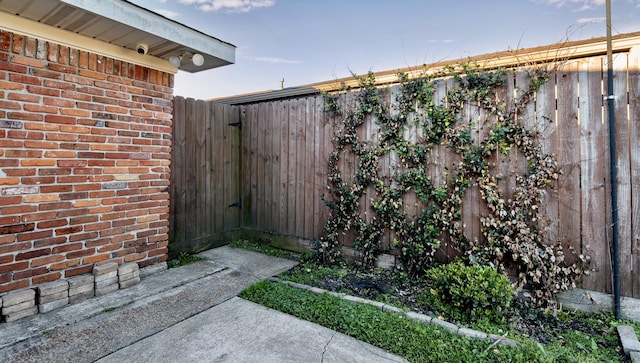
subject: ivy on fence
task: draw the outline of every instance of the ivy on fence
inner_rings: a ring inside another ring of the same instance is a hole
[[[541,211],[545,194],[552,193],[559,172],[554,156],[543,153],[537,129],[525,127],[524,111],[529,103],[535,100],[537,89],[547,81],[553,70],[531,67],[526,73],[528,82],[508,104],[498,96],[513,75],[510,70],[484,70],[473,64],[464,64],[435,74],[412,78],[400,73],[400,85],[392,103],[389,89],[377,87],[374,74],[357,77],[360,85],[358,89],[324,94],[324,107],[334,127],[333,147],[328,164],[328,188],[333,196],[324,200],[331,212],[323,236],[315,245],[322,264],[332,264],[342,257],[341,235],[353,234],[353,247],[359,252],[363,267],[372,268],[383,249],[382,240],[386,232],[394,237],[388,248],[397,251],[401,272],[413,278],[421,276],[435,264],[438,251],[449,259],[463,259],[469,264],[489,265],[515,274],[518,288],[525,287],[534,292],[533,300],[540,305],[552,301],[555,293],[574,286],[589,258],[581,255],[574,264],[567,262],[562,245],[545,239],[546,218]],[[481,199],[473,203],[485,203],[480,221],[480,235],[465,236],[462,211],[465,194],[476,185]],[[518,175],[500,175],[495,164],[496,153],[507,155],[513,150],[526,159],[527,171]],[[441,175],[433,176],[438,162],[436,148],[445,148],[456,162]],[[479,134],[477,124],[464,114],[474,108],[483,118],[483,126],[489,130]],[[343,162],[346,155],[355,159],[355,169],[346,174]],[[516,181],[509,196],[500,184],[506,177]],[[415,196],[416,211],[409,214],[406,202],[409,193]],[[360,206],[365,198],[370,201],[369,211]]]

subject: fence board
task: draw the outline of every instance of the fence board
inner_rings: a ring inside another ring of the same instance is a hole
[[[212,129],[214,142],[212,155],[210,156],[213,160],[213,173],[215,181],[213,187],[214,199],[213,197],[215,207],[213,215],[214,231],[224,231],[224,212],[225,208],[224,193],[224,134],[225,116],[223,106],[218,104],[212,104],[213,112],[214,116],[212,121],[213,125]]]
[[[580,146],[581,154],[581,182],[583,196],[582,201],[582,253],[591,257],[590,269],[595,271],[583,279],[583,287],[592,290],[611,292],[609,249],[607,241],[606,185],[608,178],[605,174],[608,161],[605,154],[606,136],[604,132],[603,123],[602,63],[602,58],[592,58],[580,62],[580,67],[578,75],[580,88],[579,100],[581,140]],[[602,275],[607,278],[597,278]]]
[[[314,180],[313,181],[315,164],[315,150],[314,148],[316,144],[315,137],[315,125],[317,121],[315,118],[316,101],[314,97],[310,97],[306,99],[306,117],[305,140],[305,158],[304,181],[302,192],[304,193],[304,235],[312,237],[314,229],[314,212],[313,208],[314,204],[313,200]]]
[[[627,84],[627,54],[614,54],[613,66],[616,71],[613,79],[614,85],[614,95],[617,97],[615,103],[616,139],[617,181],[618,193],[618,224],[619,240],[620,262],[621,270],[632,270],[631,240],[632,236],[631,229],[632,220],[631,215],[631,206],[632,194],[631,189],[629,123],[628,125],[627,101],[626,103],[628,93]],[[632,274],[621,274],[620,285],[622,295],[631,296],[633,288],[633,279]]]
[[[282,234],[287,234],[289,210],[288,206],[289,198],[288,188],[289,182],[288,174],[290,162],[289,139],[289,123],[290,102],[283,100],[279,108],[280,114],[280,128],[275,130],[280,139],[280,150],[281,164],[279,179],[279,186],[280,194],[279,198],[280,218],[278,222],[278,232]]]
[[[630,54],[628,71],[629,73],[629,88],[628,101],[630,104],[630,123],[629,127],[630,131],[631,149],[631,178],[633,198],[631,211],[632,215],[632,227],[631,246],[632,262],[631,275],[633,279],[633,296],[640,296],[640,278],[639,274],[640,262],[640,199],[637,195],[638,191],[637,189],[640,184],[640,70],[638,66],[640,63],[638,52]]]
[[[186,117],[185,102],[184,98],[175,98],[174,105],[174,127],[172,148],[173,152],[172,158],[171,191],[170,201],[171,205],[172,215],[170,219],[170,242],[179,243],[182,247],[182,242],[186,240],[185,231],[185,188],[186,182],[184,178],[186,174],[184,169],[185,163],[185,126],[188,121]]]
[[[556,95],[555,91],[556,83],[556,74],[552,73],[550,79],[537,90],[535,104],[536,112],[536,123],[541,141],[543,152],[557,155],[557,151],[556,116]],[[543,214],[546,218],[542,225],[546,230],[546,240],[556,242],[558,237],[558,210],[557,193],[552,195],[548,194],[543,198],[542,205]],[[557,188],[557,181],[551,181],[552,188]]]
[[[563,66],[557,74],[557,87],[558,91],[557,100],[558,117],[557,121],[558,145],[558,163],[562,173],[558,179],[559,229],[558,237],[565,247],[565,257],[568,263],[574,263],[578,257],[568,252],[567,248],[571,247],[577,253],[581,252],[580,228],[581,224],[580,219],[581,202],[580,197],[580,151],[578,115],[578,70],[576,61],[572,61]]]

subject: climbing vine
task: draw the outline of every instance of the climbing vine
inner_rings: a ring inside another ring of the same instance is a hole
[[[420,277],[439,259],[463,259],[469,264],[488,265],[516,276],[516,285],[533,291],[533,301],[541,305],[552,301],[555,293],[574,286],[588,257],[581,256],[572,263],[567,261],[562,246],[545,238],[545,217],[541,211],[546,193],[552,193],[559,171],[554,157],[543,152],[537,130],[525,127],[524,111],[529,103],[534,101],[537,89],[547,81],[551,71],[544,68],[531,68],[527,73],[528,83],[508,105],[499,95],[512,73],[507,70],[483,70],[474,64],[464,64],[435,74],[416,77],[399,74],[400,84],[395,90],[377,87],[374,75],[358,76],[359,89],[324,94],[324,108],[333,124],[333,149],[328,162],[328,188],[332,195],[324,201],[331,210],[324,236],[314,245],[323,264],[332,264],[342,257],[342,239],[350,237],[364,267],[374,267],[380,252],[394,250],[400,261],[399,270],[411,277]],[[480,218],[480,235],[466,236],[462,217],[465,195],[474,187],[481,199],[471,203],[485,203]],[[502,175],[496,170],[496,155],[508,156],[511,151],[526,159],[527,171],[518,175]],[[504,180],[509,177],[515,181],[510,194],[505,196]],[[344,165],[347,158],[356,161],[348,173]],[[450,156],[445,166],[439,157],[445,153]],[[475,122],[469,115],[473,108],[479,116]],[[382,243],[386,235],[391,242],[386,247]],[[486,129],[480,134],[478,122]]]

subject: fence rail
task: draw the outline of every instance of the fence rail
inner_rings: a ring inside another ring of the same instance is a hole
[[[174,243],[188,244],[239,228],[309,241],[321,238],[329,213],[322,199],[331,195],[327,188],[327,162],[332,149],[333,127],[323,109],[323,97],[315,95],[310,97],[262,102],[240,106],[228,106],[176,98],[174,154],[172,184],[172,236]],[[536,94],[536,99],[522,115],[528,127],[537,128],[542,137],[544,151],[556,155],[562,173],[557,182],[557,193],[545,197],[545,213],[549,220],[547,228],[548,238],[591,257],[591,266],[595,271],[584,278],[583,288],[611,293],[611,217],[608,128],[605,103],[606,61],[603,55],[567,61]],[[640,199],[634,195],[640,191],[640,77],[637,53],[622,52],[615,55],[614,71],[617,159],[622,292],[624,296],[640,297],[640,277],[636,266],[640,266]],[[465,196],[463,210],[464,233],[469,239],[479,236],[484,205],[477,187],[472,187]],[[514,151],[505,157],[496,152],[495,166],[504,176],[526,168],[526,161]],[[525,72],[515,72],[499,95],[508,103],[526,83]],[[482,137],[486,120],[480,111],[470,109],[464,116],[475,124],[477,139]],[[452,165],[457,159],[444,148],[435,148],[434,155],[440,162],[439,168]],[[344,157],[342,169],[347,175],[357,167],[354,158]],[[372,124],[365,127],[361,137],[374,137],[377,128]],[[500,185],[508,195],[514,183],[506,177]],[[242,211],[226,208],[242,195]],[[450,83],[442,82],[436,94],[443,95]],[[395,162],[390,158],[383,164],[391,173]],[[227,125],[242,120],[242,131]],[[388,95],[392,101],[398,86],[392,86]],[[432,175],[436,180],[443,170],[435,168]],[[363,212],[370,208],[369,201],[362,200]],[[384,243],[388,245],[391,234],[387,232]]]

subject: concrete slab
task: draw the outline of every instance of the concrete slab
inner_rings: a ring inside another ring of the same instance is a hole
[[[242,299],[235,297],[227,301],[161,332],[118,351],[98,361],[102,363],[139,362],[175,362],[179,361],[200,362],[352,362],[403,362],[404,360],[381,349],[328,329],[264,307]]]

